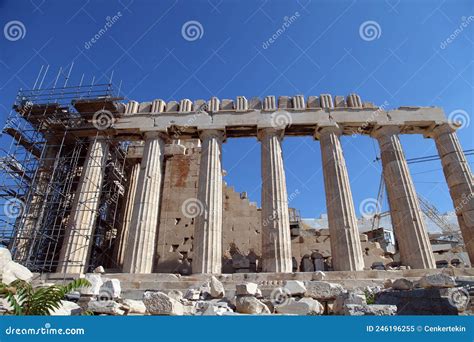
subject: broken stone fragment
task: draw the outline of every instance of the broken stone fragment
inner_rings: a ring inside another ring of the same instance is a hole
[[[199,313],[204,316],[219,316],[229,312],[233,312],[232,308],[230,307],[228,302],[223,301],[213,300],[211,301],[201,301],[196,303],[196,307]]]
[[[355,304],[346,304],[342,310],[341,314],[349,316],[361,316],[365,315],[374,316],[387,316],[396,315],[397,311],[397,306],[393,305],[377,305]]]
[[[304,298],[297,300],[294,298],[289,298],[285,302],[279,305],[275,305],[275,312],[283,314],[306,315],[322,315],[324,312],[324,308],[322,304],[318,301],[314,299],[310,298]]]
[[[326,278],[326,274],[324,272],[320,271],[316,271],[312,276],[312,280],[321,281],[325,279]]]
[[[85,278],[91,285],[87,287],[80,288],[79,291],[82,295],[99,295],[100,293],[101,286],[103,285],[103,281],[101,275],[99,274],[93,274],[89,273],[85,275]]]
[[[424,288],[447,288],[456,286],[455,278],[450,276],[443,273],[438,273],[436,274],[428,275],[421,278],[420,282],[419,280],[419,285]]]
[[[10,251],[6,248],[0,247],[0,277],[3,273],[3,269],[8,262],[12,261],[12,259]]]
[[[181,291],[177,290],[171,290],[166,294],[170,297],[176,300],[177,301],[181,301],[179,300],[183,299],[183,293]]]
[[[52,310],[50,310],[50,315],[53,316],[64,316],[79,315],[83,312],[82,311],[81,307],[77,304],[73,302],[64,300],[61,300],[61,304],[59,308]]]
[[[284,287],[283,287],[285,291],[291,295],[291,296],[302,295],[306,292],[307,289],[302,281],[292,280],[287,280],[285,283]]]
[[[333,308],[333,312],[336,314],[343,314],[345,305],[354,304],[363,305],[367,304],[365,294],[358,292],[352,291],[348,291],[350,292],[344,292],[337,296],[334,303]]]
[[[225,296],[225,292],[223,284],[215,277],[213,276],[211,277],[210,286],[210,293],[213,298],[222,298]]]
[[[102,285],[99,290],[99,296],[100,298],[111,299],[120,298],[121,292],[121,285],[119,280],[117,279],[107,279]]]
[[[13,261],[7,261],[3,266],[3,273],[1,277],[1,281],[5,284],[10,285],[13,281],[18,280],[23,280],[29,282],[33,277],[32,272],[22,265]]]
[[[189,300],[193,300],[193,301],[201,299],[200,298],[201,291],[197,289],[193,288],[189,288],[186,292],[184,296],[185,299]]]
[[[183,315],[184,311],[183,305],[178,301],[161,292],[146,291],[143,296],[143,301],[146,307],[148,312],[153,315]]]
[[[392,289],[397,290],[409,290],[413,289],[414,285],[413,282],[407,279],[403,278],[398,278],[400,279],[396,279],[391,285]]]
[[[101,274],[105,273],[105,270],[103,266],[100,266],[96,267],[93,271],[93,273],[97,273]]]
[[[240,296],[236,298],[236,308],[237,312],[247,314],[269,314],[271,313],[268,307],[262,302],[258,299],[253,296]]]
[[[112,300],[91,300],[88,304],[88,310],[99,314],[118,315],[122,315],[126,312],[125,311],[121,309],[121,305],[118,303]]]
[[[239,295],[246,295],[257,296],[258,294],[259,289],[258,288],[258,284],[250,282],[247,283],[239,284],[236,285],[236,294]]]
[[[144,303],[140,300],[124,299],[123,302],[124,305],[128,306],[129,310],[129,313],[134,314],[142,314],[142,315],[146,314],[146,307]]]
[[[309,297],[320,300],[332,300],[334,299],[345,291],[341,285],[322,281],[310,281],[306,283],[306,288],[305,297]]]

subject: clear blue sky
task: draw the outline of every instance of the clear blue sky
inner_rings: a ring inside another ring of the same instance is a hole
[[[8,114],[18,88],[31,88],[41,65],[50,64],[49,82],[60,67],[75,64],[70,84],[78,83],[83,72],[90,81],[93,75],[105,81],[113,70],[115,83],[121,80],[123,93],[129,99],[144,101],[159,98],[167,100],[208,98],[212,96],[234,98],[238,95],[257,96],[331,93],[335,95],[360,94],[363,100],[393,108],[403,105],[443,107],[446,113],[462,109],[467,122],[473,114],[473,75],[474,21],[468,20],[474,13],[474,1],[374,1],[160,1],[84,1],[0,0],[0,28],[14,20],[21,21],[26,31],[23,38],[12,41],[0,35],[0,105],[2,124]],[[288,193],[298,192],[289,205],[300,209],[304,217],[315,217],[326,211],[319,143],[309,138],[285,138],[284,153]],[[344,137],[342,141],[348,167],[357,214],[359,202],[376,196],[380,177],[380,165],[374,161],[377,153],[376,144],[368,137]],[[260,148],[255,139],[229,139],[224,147],[224,167],[228,173],[224,179],[238,191],[247,191],[251,200],[260,201]],[[417,191],[429,199],[443,212],[452,210],[452,205],[439,161],[410,165]],[[437,154],[434,143],[420,136],[403,136],[402,141],[407,158]],[[187,21],[197,21],[202,27],[202,36],[192,42],[183,38],[182,27]],[[474,148],[473,122],[458,131],[463,149]],[[115,14],[119,19],[87,50],[85,46]],[[361,35],[359,28],[367,21],[375,21],[378,26],[375,37]],[[267,48],[263,46],[292,15],[291,24]],[[455,33],[465,20],[467,24],[460,33]],[[454,39],[446,45],[446,39],[454,34]]]

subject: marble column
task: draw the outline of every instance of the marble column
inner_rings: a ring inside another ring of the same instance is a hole
[[[140,172],[140,162],[136,159],[132,159],[132,164],[129,169],[128,176],[128,180],[127,189],[124,206],[123,212],[123,216],[121,228],[119,236],[117,240],[116,259],[118,267],[122,267],[124,262],[126,247],[130,230],[134,204],[136,191]]]
[[[322,157],[325,188],[329,227],[331,239],[331,252],[333,269],[337,271],[352,271],[363,270],[364,266],[364,261],[353,201],[346,165],[339,137],[342,132],[340,128],[336,127],[324,127],[318,133],[318,137],[320,144]]]
[[[435,261],[415,189],[402,148],[398,135],[400,131],[397,126],[384,126],[373,133],[374,137],[378,140],[381,152],[381,156],[384,176],[390,209],[393,229],[398,245],[401,263],[409,266],[414,269],[431,269],[436,268]]]
[[[451,196],[466,249],[472,265],[474,262],[474,191],[473,176],[454,129],[448,124],[443,124],[434,129],[433,134],[436,145],[442,164],[445,177],[447,181]]]
[[[259,131],[259,138],[261,145],[262,203],[262,268],[263,272],[277,272],[288,273],[292,272],[291,236],[290,234],[288,204],[285,173],[281,145],[283,134],[282,130],[277,130],[273,128],[267,128]]]
[[[200,133],[201,145],[201,151],[199,175],[197,205],[199,209],[195,224],[193,246],[193,254],[192,267],[193,273],[212,273],[217,274],[222,272],[222,243],[223,187],[221,159],[221,152],[224,135],[222,131],[214,130],[207,130]]]
[[[67,223],[65,235],[60,253],[57,272],[64,273],[85,273],[87,269],[89,257],[92,246],[92,239],[98,214],[100,196],[104,177],[104,173],[108,156],[109,144],[105,138],[95,137],[91,139],[79,182],[74,198],[70,215]]]
[[[125,249],[125,255],[123,263],[123,271],[127,273],[152,273],[155,256],[155,252],[158,228],[161,193],[162,174],[165,143],[165,137],[162,133],[156,132],[147,132],[144,137],[145,143],[134,201],[131,223]]]

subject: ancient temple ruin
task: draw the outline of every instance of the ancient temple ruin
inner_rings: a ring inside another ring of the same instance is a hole
[[[473,178],[456,135],[456,124],[447,121],[442,109],[431,107],[404,107],[388,110],[363,101],[356,93],[345,97],[332,95],[252,98],[238,96],[235,101],[226,99],[165,101],[158,99],[147,102],[126,101],[114,93],[111,83],[48,89],[20,90],[4,131],[12,139],[5,143],[2,159],[2,217],[0,231],[2,243],[9,246],[15,259],[34,271],[76,274],[87,272],[102,264],[109,272],[138,273],[194,273],[273,272],[286,273],[308,269],[315,270],[355,271],[370,267],[375,257],[384,258],[383,251],[359,233],[348,174],[340,141],[342,135],[360,134],[373,137],[379,144],[394,233],[398,244],[401,264],[416,269],[437,268],[417,196],[399,138],[399,134],[420,134],[436,143],[469,258],[474,263],[474,221]],[[297,210],[289,208],[281,143],[285,136],[310,136],[319,141],[321,150],[329,229],[323,236],[303,236]],[[256,137],[261,145],[262,195],[261,208],[223,181],[221,153],[227,138]]]

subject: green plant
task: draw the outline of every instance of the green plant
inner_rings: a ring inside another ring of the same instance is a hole
[[[374,293],[367,290],[364,291],[366,298],[367,305],[368,304],[375,304],[375,295]]]
[[[12,308],[10,314],[17,315],[50,315],[50,312],[60,307],[61,301],[65,296],[68,293],[82,287],[87,287],[92,285],[87,280],[81,278],[73,281],[66,285],[54,285],[47,287],[35,288],[28,282],[21,280],[17,280],[8,285],[0,282],[0,298],[5,298]]]

